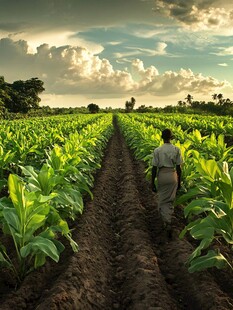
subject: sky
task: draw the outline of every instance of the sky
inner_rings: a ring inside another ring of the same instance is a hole
[[[100,0],[0,0],[0,74],[9,83],[18,80],[26,80],[36,76],[44,82],[45,91],[40,95],[41,105],[53,107],[73,107],[86,106],[90,103],[98,104],[100,108],[111,107],[124,107],[126,101],[133,97],[137,100],[135,107],[142,105],[157,107],[176,105],[179,100],[184,100],[190,93],[195,100],[211,101],[214,93],[221,93],[225,99],[233,99],[233,2],[225,0]]]

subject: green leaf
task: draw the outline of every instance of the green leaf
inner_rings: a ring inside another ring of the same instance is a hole
[[[10,197],[18,214],[20,218],[21,219],[22,219],[24,212],[25,207],[24,188],[25,188],[17,175],[10,174],[8,180],[8,188],[9,186]]]
[[[35,255],[34,266],[35,269],[44,265],[46,261],[46,256],[43,252],[39,252],[41,253],[38,253]]]
[[[14,229],[14,232],[20,232],[21,227],[21,223],[17,213],[15,209],[11,208],[4,208],[4,210],[2,212],[5,220],[8,226],[9,226]]]
[[[66,187],[63,191],[58,191],[56,201],[57,203],[65,206],[65,209],[71,209],[73,214],[81,213],[82,215],[83,209],[83,201],[81,193],[77,190],[70,187]]]
[[[197,187],[190,189],[188,192],[181,196],[175,201],[175,205],[178,205],[183,204],[189,200],[199,195],[200,193],[200,189]]]
[[[201,255],[201,251],[204,249],[205,249],[210,245],[213,240],[213,236],[212,238],[206,238],[201,241],[199,245],[193,252],[189,258],[189,263],[195,258]]]
[[[207,269],[207,268],[216,267],[219,269],[222,269],[229,265],[230,266],[229,262],[226,259],[222,254],[218,254],[214,251],[213,250],[209,250],[207,254],[203,256],[199,257],[193,259],[188,270],[191,273],[198,271],[201,271]]]
[[[201,222],[201,219],[197,219],[197,220],[191,222],[187,225],[185,227],[181,232],[179,236],[180,239],[182,239],[188,230],[190,230],[195,226]]]
[[[216,174],[220,172],[217,162],[214,160],[209,160],[201,159],[197,165],[197,170],[207,179],[211,181],[214,181],[216,177]]]
[[[185,207],[184,212],[185,217],[189,216],[190,214],[195,215],[197,215],[203,213],[203,212],[211,210],[211,201],[207,198],[200,198],[202,199],[198,199],[194,200]]]
[[[31,242],[30,242],[25,246],[20,249],[20,252],[22,257],[26,257],[30,254],[37,254],[42,252],[43,253],[47,256],[48,256],[58,263],[59,259],[59,254],[60,254],[57,248],[54,243],[50,240],[42,237],[40,236],[35,236],[37,237],[33,238]]]
[[[209,218],[208,217],[203,219],[190,230],[190,233],[194,239],[198,239],[213,238],[214,233],[215,229],[209,222]]]

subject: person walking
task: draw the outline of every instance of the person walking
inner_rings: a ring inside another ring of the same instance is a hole
[[[174,206],[173,206],[176,195],[177,190],[181,188],[181,165],[183,162],[180,149],[172,144],[171,141],[173,137],[172,131],[170,129],[166,129],[162,131],[162,138],[164,142],[162,146],[155,148],[153,153],[152,164],[152,189],[154,192],[158,192],[158,208],[162,218],[164,225],[169,237],[171,237],[171,226],[172,216],[174,212]],[[157,176],[157,180],[158,188],[156,188],[155,181]]]

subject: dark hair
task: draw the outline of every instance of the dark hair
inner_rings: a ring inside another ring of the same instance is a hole
[[[162,132],[162,137],[164,140],[168,140],[173,139],[174,136],[173,135],[172,131],[169,129],[164,129]]]

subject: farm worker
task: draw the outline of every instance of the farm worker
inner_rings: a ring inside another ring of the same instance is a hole
[[[154,192],[158,192],[158,208],[160,213],[169,237],[171,237],[171,225],[172,217],[174,210],[173,204],[175,199],[177,190],[180,189],[181,183],[181,165],[183,161],[182,158],[180,149],[172,144],[171,141],[173,137],[172,131],[170,129],[166,129],[162,131],[162,138],[164,143],[162,146],[155,148],[153,153],[152,164],[152,189]],[[158,188],[156,188],[155,181],[157,176],[157,180]]]

